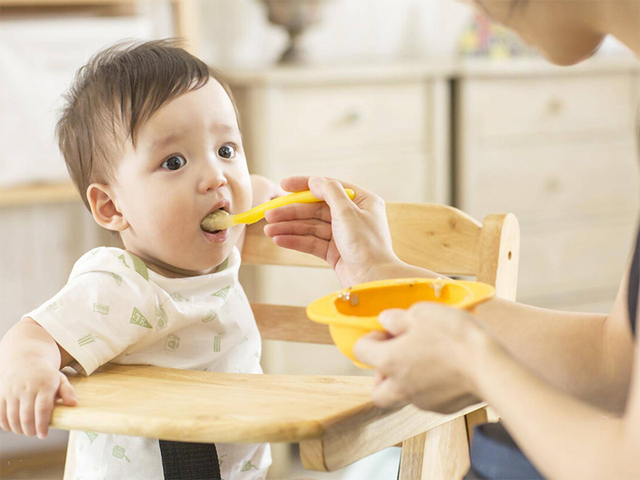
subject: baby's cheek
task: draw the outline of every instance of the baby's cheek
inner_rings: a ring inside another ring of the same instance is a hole
[[[167,241],[174,239],[178,239],[190,230],[188,222],[192,217],[191,212],[182,211],[174,205],[169,202],[158,207],[148,220],[151,222],[151,228],[158,234],[162,234]]]
[[[185,222],[185,218],[190,218],[190,215],[185,215],[184,212],[181,216],[177,210],[169,201],[168,203],[161,205],[156,208],[156,212],[154,216],[154,223],[158,226],[164,229],[175,227]]]
[[[234,213],[241,213],[250,209],[252,205],[252,186],[250,177],[248,171],[244,171],[239,174],[234,176],[230,176],[229,180],[229,184],[233,198]]]
[[[237,213],[241,213],[246,211],[252,208],[252,197],[251,190],[249,190],[244,196],[241,201],[236,204],[236,209]]]

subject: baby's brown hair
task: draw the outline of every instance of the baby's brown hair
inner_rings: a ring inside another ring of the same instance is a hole
[[[77,72],[74,82],[65,97],[66,103],[56,127],[57,141],[72,179],[79,191],[86,206],[91,209],[85,194],[89,185],[96,182],[107,183],[113,179],[118,152],[128,139],[135,147],[137,131],[163,105],[185,93],[203,87],[212,77],[225,89],[238,113],[231,91],[220,73],[180,47],[178,41],[170,39],[156,41],[119,43],[98,53],[83,67]]]

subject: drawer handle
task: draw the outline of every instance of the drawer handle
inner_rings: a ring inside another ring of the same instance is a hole
[[[559,99],[553,99],[549,101],[547,109],[550,114],[554,115],[558,115],[563,109],[563,102]]]
[[[547,192],[552,193],[557,193],[561,188],[561,181],[556,177],[550,177],[545,180],[544,187]]]
[[[361,121],[363,117],[364,116],[362,111],[358,109],[357,110],[353,110],[347,113],[344,117],[344,119],[342,123],[350,125],[355,124]]]

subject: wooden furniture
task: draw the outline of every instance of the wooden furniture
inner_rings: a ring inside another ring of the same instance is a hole
[[[319,471],[335,470],[382,449],[403,442],[400,479],[459,478],[469,466],[467,429],[485,417],[479,404],[447,416],[419,410],[411,406],[393,409],[378,409],[371,404],[370,395],[373,379],[364,377],[320,376],[254,375],[184,371],[145,367],[107,365],[90,377],[72,377],[78,398],[78,407],[55,406],[52,422],[54,428],[95,431],[178,440],[206,442],[299,442],[302,461],[306,468]],[[482,225],[453,207],[425,204],[390,203],[387,207],[395,251],[404,261],[444,273],[477,276],[478,280],[495,285],[498,296],[515,299],[519,247],[519,230],[516,218],[512,214],[487,216]],[[308,321],[303,307],[265,305],[252,304],[262,338],[330,344],[327,326]],[[276,247],[262,232],[262,224],[248,228],[243,261],[250,263],[292,266],[327,266],[313,257]],[[475,412],[465,421],[464,414]]]
[[[80,197],[76,188],[70,183],[65,182],[61,183],[7,187],[0,189],[0,207],[11,207],[45,203],[59,203],[76,202],[80,201]]]
[[[376,193],[388,201],[450,203],[450,94],[449,79],[453,64],[439,62],[394,64],[343,66],[280,66],[257,70],[223,69],[222,73],[229,83],[239,108],[245,148],[250,171],[276,181],[289,175],[308,174],[322,175],[351,181]],[[283,267],[243,267],[242,281],[250,297],[262,302],[307,304],[314,299],[340,287],[334,274],[325,270],[303,269],[294,279]],[[333,372],[344,374],[361,374],[358,370],[334,350],[324,347],[313,347],[311,356],[307,346],[268,343],[265,347],[264,363],[266,371],[282,373],[323,373],[329,365]]]
[[[377,193],[388,201],[428,201],[447,204],[450,198],[449,181],[450,102],[448,80],[452,70],[451,63],[419,63],[330,67],[275,67],[255,71],[227,69],[221,71],[231,87],[240,112],[244,144],[251,172],[273,178],[281,178],[293,174],[313,173],[352,181]],[[395,178],[388,178],[391,170]]]
[[[354,180],[390,200],[450,203],[449,185],[453,186],[456,205],[479,219],[490,211],[515,211],[523,221],[524,251],[519,299],[536,305],[581,310],[606,310],[611,303],[637,218],[626,206],[638,206],[637,200],[621,201],[624,193],[638,190],[627,186],[637,178],[633,126],[629,115],[636,112],[637,62],[597,60],[567,68],[552,67],[541,61],[423,63],[295,69],[274,68],[258,72],[225,70],[240,104],[251,168],[278,181],[280,175],[303,172],[326,174]],[[85,251],[111,239],[98,231],[76,195],[72,184],[55,186],[39,185],[0,189],[0,242],[5,248],[0,260],[6,273],[1,277],[3,313],[0,333],[4,333],[20,316],[56,293],[63,286],[74,263]],[[332,271],[301,268],[296,277],[308,279],[304,284],[291,278],[286,267],[272,266],[242,267],[242,281],[252,299],[265,302],[304,304],[339,287]],[[331,346],[266,341],[264,359],[265,371],[282,373],[324,373],[361,374]],[[595,289],[568,282],[578,264],[583,270],[584,258],[589,258],[589,267],[603,273]],[[397,131],[391,121],[406,122],[381,92],[390,92],[421,126]],[[278,125],[291,104],[290,92],[300,103],[289,135]],[[22,5],[43,5],[46,0],[0,0],[0,17]],[[307,99],[316,92],[340,100],[319,105]],[[14,436],[12,446],[24,440],[24,450],[48,443]],[[370,95],[376,108],[372,110],[359,106]],[[453,131],[449,131],[452,104],[454,108]],[[575,103],[576,96],[590,96],[587,100]],[[600,168],[606,165],[616,165],[608,173]],[[50,7],[54,11],[66,12],[66,7]],[[610,122],[625,118],[626,126]],[[451,154],[449,136],[457,146]],[[417,93],[409,103],[407,91]],[[327,118],[344,119],[333,125]],[[501,101],[503,86],[508,103]],[[296,149],[283,148],[290,141]],[[540,175],[538,167],[552,179]],[[555,89],[556,79],[564,86]],[[616,213],[605,218],[607,210]],[[548,214],[551,224],[542,218]]]
[[[561,68],[534,62],[508,62],[502,66],[467,62],[458,74],[454,92],[456,145],[455,164],[455,205],[478,219],[489,212],[509,210],[518,216],[523,234],[521,271],[518,300],[538,306],[559,309],[608,312],[612,305],[629,255],[639,206],[637,157],[638,151],[638,129],[639,71],[637,63],[590,60],[577,67]]]
[[[39,10],[53,13],[57,10],[64,12],[81,9],[85,11],[119,15],[133,13],[139,0],[0,0],[0,8],[3,14],[13,11],[19,11],[23,13],[27,11],[35,12]],[[197,54],[199,47],[199,23],[198,0],[153,0],[159,3],[165,1],[171,2],[173,9],[175,36],[185,39],[187,49]]]
[[[4,252],[0,260],[4,272],[0,279],[0,287],[3,292],[0,302],[4,307],[0,319],[0,338],[24,314],[55,294],[65,284],[74,262],[84,253],[95,246],[114,243],[111,236],[100,231],[86,211],[74,186],[69,183],[24,185],[0,188],[0,241]],[[138,4],[145,3],[149,9],[149,1],[127,0],[0,0],[0,30],[3,22],[15,18],[24,18],[35,14],[40,18],[59,16],[63,18],[85,14],[99,16],[129,16],[135,14]],[[42,462],[55,460],[57,453],[66,446],[66,437],[53,433],[44,442],[0,431],[3,459],[15,458],[12,468],[29,463],[27,457],[36,457]],[[154,0],[158,3],[171,4],[173,12],[174,35],[186,38],[186,47],[197,53],[199,46],[199,13],[196,9],[198,0]],[[57,156],[52,154],[51,162],[58,161]],[[45,112],[51,105],[41,107]],[[21,161],[28,161],[26,155]]]

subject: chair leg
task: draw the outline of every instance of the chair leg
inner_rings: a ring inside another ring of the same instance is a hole
[[[72,476],[75,469],[75,442],[74,444],[75,436],[71,433],[67,446],[67,451],[65,461],[64,471],[63,476],[63,480],[72,480]]]
[[[424,433],[411,438],[403,442],[402,445],[399,476],[398,480],[422,480],[422,470],[424,459],[424,450],[427,434]]]
[[[485,423],[489,421],[488,417],[488,413],[486,408],[481,408],[465,415],[467,434],[469,446],[473,445],[472,444],[474,431],[475,426]]]
[[[399,480],[440,480],[459,479],[466,473],[470,465],[467,435],[466,422],[464,417],[459,417],[443,425],[403,442],[401,458]]]

